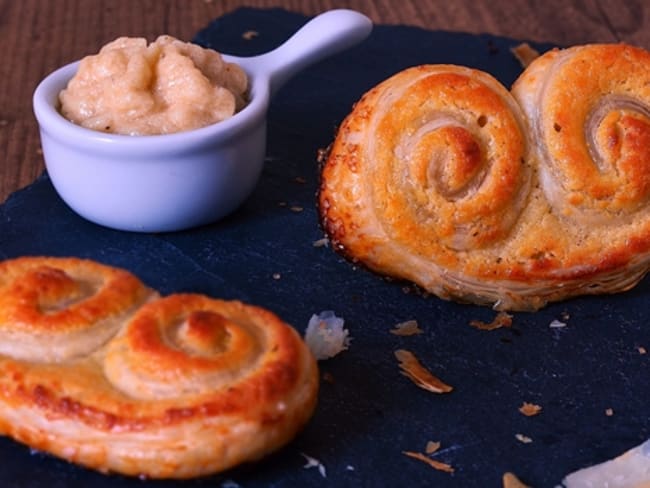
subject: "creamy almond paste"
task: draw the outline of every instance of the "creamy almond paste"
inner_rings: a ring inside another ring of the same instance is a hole
[[[224,120],[243,108],[248,84],[246,73],[238,65],[225,62],[218,52],[178,40],[170,36],[161,36],[148,46],[146,39],[122,37],[102,47],[98,54],[85,57],[81,62],[78,71],[59,96],[62,114],[71,121],[86,128],[106,132],[131,135],[167,134],[202,127]]]

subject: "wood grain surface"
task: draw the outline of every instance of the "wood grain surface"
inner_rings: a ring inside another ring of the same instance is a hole
[[[62,65],[97,51],[101,46],[119,36],[142,36],[151,39],[160,34],[167,34],[187,40],[216,17],[242,6],[265,8],[279,7],[309,15],[313,15],[332,8],[353,8],[369,16],[375,23],[412,25],[429,29],[491,34],[525,40],[548,42],[563,46],[595,42],[626,42],[650,49],[650,2],[631,0],[620,2],[601,0],[499,0],[485,1],[463,0],[359,0],[353,1],[319,0],[250,1],[220,0],[0,0],[0,38],[3,48],[3,59],[0,65],[0,147],[4,156],[0,169],[0,202],[4,201],[10,193],[31,183],[44,170],[36,122],[32,114],[31,97],[37,83],[48,73]]]

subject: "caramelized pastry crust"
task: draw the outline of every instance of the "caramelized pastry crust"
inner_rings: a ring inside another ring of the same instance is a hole
[[[91,354],[111,338],[129,315],[155,293],[143,285],[138,278],[123,270],[76,258],[24,257],[0,263],[0,354],[27,361],[60,362]]]
[[[590,45],[550,51],[531,65],[513,86],[513,94],[521,104],[531,122],[537,155],[540,159],[540,178],[545,196],[556,214],[574,224],[583,226],[600,225],[616,227],[647,205],[650,192],[650,52],[625,45]]]
[[[399,72],[365,94],[342,124],[322,168],[319,204],[323,226],[338,251],[380,273],[409,280],[443,298],[490,305],[499,310],[536,310],[551,301],[581,294],[615,292],[631,288],[647,271],[650,243],[650,207],[647,203],[650,186],[650,60],[647,52],[626,45],[583,47],[550,52],[534,61],[514,86],[514,97],[496,80],[481,71],[450,65],[424,65]]]
[[[265,309],[235,301],[223,301],[196,294],[177,294],[157,299],[131,274],[94,263],[72,259],[24,258],[0,264],[0,281],[3,304],[20,308],[10,297],[36,295],[34,311],[4,313],[0,339],[3,349],[0,355],[0,431],[35,448],[101,471],[156,478],[186,478],[216,473],[245,461],[255,460],[287,443],[309,419],[315,407],[318,384],[316,361],[294,329]],[[92,337],[83,346],[46,356],[30,352],[38,348],[31,343],[47,342],[60,334],[65,337],[55,341],[75,343],[79,335]],[[124,302],[130,306],[131,315],[110,323],[111,332],[95,337],[97,317],[114,313]],[[68,318],[82,315],[89,320],[82,324]],[[4,343],[7,335],[12,338],[16,353]],[[131,296],[138,296],[138,307],[134,309]],[[21,341],[31,345],[21,350]]]

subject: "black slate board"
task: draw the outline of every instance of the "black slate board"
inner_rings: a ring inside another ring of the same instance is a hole
[[[521,41],[484,35],[429,31],[401,26],[377,26],[369,39],[354,49],[323,62],[298,75],[279,92],[270,109],[267,161],[257,190],[235,214],[216,224],[181,233],[150,235],[124,233],[101,228],[74,215],[56,195],[46,174],[27,188],[12,195],[0,208],[0,259],[34,254],[83,256],[129,269],[163,293],[190,291],[252,302],[270,308],[302,332],[312,314],[329,308],[344,318],[353,338],[351,349],[321,364],[321,370],[334,376],[334,385],[323,381],[317,413],[303,433],[291,445],[261,462],[209,478],[184,482],[158,482],[101,475],[30,450],[8,439],[0,439],[0,486],[16,488],[178,486],[302,487],[317,486],[429,486],[498,487],[505,471],[513,471],[534,487],[554,487],[568,472],[612,457],[650,437],[649,355],[639,354],[638,346],[650,347],[649,280],[627,293],[613,296],[581,298],[553,305],[535,314],[514,314],[514,327],[485,333],[467,325],[471,319],[491,320],[495,313],[489,309],[452,303],[404,291],[401,284],[388,282],[349,264],[328,249],[311,245],[321,237],[315,206],[317,180],[316,151],[331,141],[335,128],[362,93],[400,69],[420,63],[456,63],[485,70],[509,86],[522,69],[508,49]],[[281,10],[240,9],[212,23],[195,37],[197,42],[230,54],[249,55],[269,50],[291,35],[307,18]],[[448,395],[435,395],[420,389],[399,373],[392,351],[399,348],[411,349],[423,363],[456,389]],[[440,441],[443,447],[432,457],[455,466],[454,474],[441,473],[402,454],[404,450],[423,451],[428,440]],[[395,323],[416,318],[426,334],[400,338],[388,333]],[[517,410],[524,401],[542,404],[542,414],[527,418]],[[318,459],[327,467],[326,479],[315,469],[305,469],[303,453]],[[549,322],[569,315],[566,328],[550,329]],[[252,29],[260,34],[247,41],[241,35]],[[527,435],[534,441],[524,445],[515,434]],[[302,212],[290,211],[291,205],[305,208]]]

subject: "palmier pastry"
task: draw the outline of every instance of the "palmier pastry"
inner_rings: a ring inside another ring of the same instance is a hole
[[[445,65],[420,66],[401,71],[365,94],[340,127],[322,168],[319,201],[322,223],[336,250],[382,274],[410,280],[443,298],[490,305],[499,310],[535,310],[552,301],[580,294],[612,292],[628,289],[646,273],[650,243],[650,209],[645,203],[650,185],[649,120],[647,116],[650,64],[644,51],[632,49],[624,62],[625,46],[610,46],[612,59],[581,55],[574,68],[583,81],[571,79],[569,55],[560,58],[554,71],[545,55],[533,63],[514,87],[518,99],[529,101],[524,112],[508,91],[488,74],[467,68]],[[627,93],[586,93],[587,81],[594,89],[609,76],[625,77]],[[594,156],[607,160],[619,182],[607,183],[602,173],[608,170]],[[543,151],[540,135],[552,132],[556,147]],[[615,152],[624,153],[620,170],[612,158]],[[592,137],[583,135],[590,124],[599,125]],[[613,191],[624,178],[627,183],[624,191]],[[580,168],[567,158],[581,156]],[[616,70],[607,67],[620,55]],[[582,129],[576,125],[581,113],[584,117]],[[624,100],[622,108],[611,110]]]
[[[152,299],[150,291],[129,273],[81,260],[32,258],[7,261],[0,266],[0,294],[3,298],[0,365],[0,431],[37,449],[97,470],[156,478],[187,478],[215,473],[245,461],[255,460],[287,443],[307,421],[315,407],[318,383],[316,361],[295,331],[271,312],[235,301],[223,301],[196,294],[178,294]],[[85,344],[46,355],[36,343],[74,343],[78,335]],[[131,309],[132,315],[115,328],[104,315],[116,314],[120,308]],[[98,329],[109,323],[112,333],[91,341]],[[34,309],[28,312],[12,302],[12,297]],[[73,321],[77,316],[92,317],[87,323]],[[5,337],[11,337],[12,347],[5,347]],[[71,292],[77,282],[80,291]],[[30,347],[20,348],[21,340]],[[15,311],[5,313],[6,306]]]

